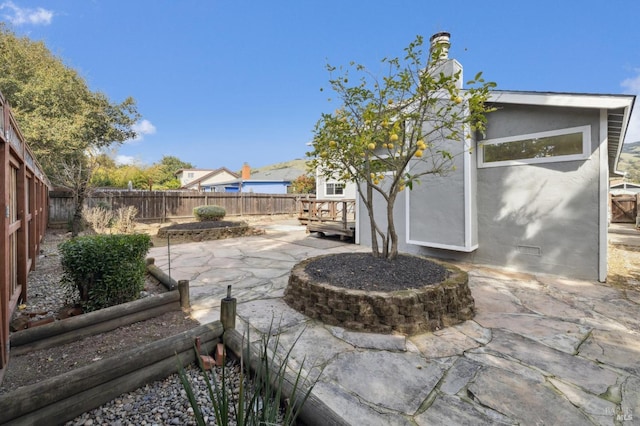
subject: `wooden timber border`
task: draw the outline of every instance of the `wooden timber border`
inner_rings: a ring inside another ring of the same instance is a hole
[[[25,386],[0,396],[0,410],[3,414],[1,423],[22,424],[49,424],[53,418],[59,423],[63,423],[102,405],[124,393],[133,391],[150,382],[163,379],[177,372],[180,365],[185,366],[197,361],[193,342],[199,337],[204,354],[214,353],[222,343],[239,359],[243,359],[253,372],[263,361],[259,341],[248,345],[243,334],[235,330],[236,299],[229,296],[223,300],[221,320],[202,325],[174,336],[159,340],[31,385]],[[334,425],[348,425],[341,416],[329,408],[325,403],[312,393],[301,408],[300,418],[307,426]],[[295,404],[300,404],[301,399],[308,389],[308,384],[296,383],[296,376],[285,368],[285,376],[281,382],[283,397]],[[122,305],[107,316],[130,311],[134,308],[143,309],[139,302],[154,298],[158,301],[159,295]],[[269,365],[275,386],[280,386],[278,375],[283,370],[277,365]],[[167,304],[175,307],[172,301],[179,292],[173,291],[164,294]],[[34,329],[41,337],[50,334],[45,325]],[[36,333],[31,333],[30,337],[17,339],[35,342]],[[184,288],[185,281],[179,281],[178,288]],[[225,319],[225,310],[230,318]],[[225,307],[225,301],[231,305]]]
[[[211,353],[223,335],[223,327],[220,320],[191,329],[182,333],[135,348],[114,356],[45,380],[35,384],[21,387],[0,397],[0,410],[3,416],[3,422],[10,422],[14,424],[49,424],[53,418],[58,422],[63,423],[104,404],[122,394],[139,388],[147,383],[165,378],[178,371],[178,364],[185,366],[195,361],[194,340],[199,337],[204,350]]]

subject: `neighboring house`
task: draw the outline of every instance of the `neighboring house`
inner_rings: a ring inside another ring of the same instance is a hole
[[[214,170],[198,169],[187,169],[176,171],[176,176],[180,181],[181,185],[181,189],[197,190],[203,192],[212,192],[218,186],[220,182],[225,182],[230,180],[240,178],[238,174],[231,171],[223,167]]]
[[[445,177],[427,176],[411,190],[400,193],[395,206],[395,220],[400,242],[399,251],[539,273],[550,273],[564,276],[605,281],[607,274],[607,241],[609,178],[622,175],[615,170],[636,96],[516,91],[493,91],[490,102],[498,109],[487,115],[486,135],[474,134],[462,144],[443,141],[455,155],[455,170]],[[372,244],[365,206],[359,204],[356,228],[357,243],[367,245]],[[462,67],[457,61],[445,58],[452,72]],[[385,214],[381,207],[376,216]]]
[[[623,182],[612,183],[610,187],[611,189],[610,193],[616,195],[621,194],[636,194],[640,193],[640,184],[637,184],[623,181]]]
[[[242,169],[241,176],[225,181],[218,182],[215,186],[215,191],[251,193],[276,194],[285,194],[289,192],[289,188],[294,180],[298,177],[305,174],[305,170],[290,167],[286,168],[252,172],[249,165],[245,163]]]

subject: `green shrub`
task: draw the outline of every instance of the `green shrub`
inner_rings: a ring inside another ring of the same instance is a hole
[[[195,217],[198,221],[217,221],[222,219],[226,216],[226,211],[223,207],[214,205],[209,205],[205,206],[199,206],[194,208],[193,213]]]
[[[145,270],[145,257],[151,245],[150,237],[144,234],[122,235],[94,235],[77,237],[60,244],[61,259],[63,274],[61,282],[70,292],[75,293],[85,311],[91,311],[119,304],[137,299],[144,286]]]

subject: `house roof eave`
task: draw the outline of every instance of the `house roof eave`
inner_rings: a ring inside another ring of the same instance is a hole
[[[519,91],[505,90],[495,90],[490,93],[489,102],[496,103],[502,103],[549,106],[584,108],[609,109],[614,109],[626,107],[633,103],[635,99],[635,95],[614,94],[593,94],[587,93],[553,92]]]

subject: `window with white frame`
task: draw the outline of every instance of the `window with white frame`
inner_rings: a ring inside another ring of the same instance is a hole
[[[479,143],[480,150],[478,155],[479,167],[492,167],[527,164],[557,162],[562,161],[582,160],[589,158],[590,150],[590,125],[582,126],[502,138],[488,139]]]
[[[344,190],[345,184],[343,183],[326,183],[325,186],[325,194],[328,196],[340,196],[344,195]]]

